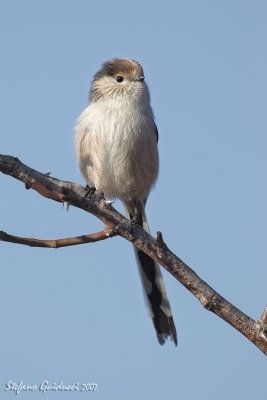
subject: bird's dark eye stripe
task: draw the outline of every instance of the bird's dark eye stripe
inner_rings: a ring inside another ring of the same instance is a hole
[[[116,81],[120,83],[121,82],[124,80],[123,76],[119,75],[116,77]]]

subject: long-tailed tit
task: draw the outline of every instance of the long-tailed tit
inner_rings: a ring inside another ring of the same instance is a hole
[[[134,60],[117,58],[104,63],[93,79],[90,94],[89,104],[80,116],[77,123],[75,140],[77,157],[79,166],[88,186],[104,193],[106,197],[119,199],[123,202],[129,217],[149,232],[145,211],[145,205],[149,194],[158,176],[159,165],[157,144],[158,138],[158,133],[150,103],[150,97],[147,85],[144,81],[144,74],[141,65]],[[146,254],[135,248],[142,284],[159,343],[163,344],[169,336],[177,346],[177,336],[171,310],[159,265]]]

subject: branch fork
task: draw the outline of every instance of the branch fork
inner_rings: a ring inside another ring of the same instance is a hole
[[[112,207],[112,203],[105,200],[102,194],[96,193],[91,193],[87,196],[88,189],[74,183],[60,180],[32,169],[24,164],[17,158],[5,155],[0,155],[0,172],[11,176],[23,182],[27,189],[33,189],[43,196],[55,201],[68,204],[81,209],[94,215],[103,222],[104,227],[101,231],[70,238],[43,240],[32,238],[26,238],[15,236],[0,230],[0,241],[15,243],[35,247],[56,248],[96,242],[118,235],[124,238],[158,262],[198,299],[203,306],[220,317],[237,330],[262,351],[267,356],[267,305],[259,321],[252,319],[225,299],[205,282],[188,266],[169,249],[163,240],[161,232],[157,232],[156,240],[138,225],[132,227],[132,223]]]

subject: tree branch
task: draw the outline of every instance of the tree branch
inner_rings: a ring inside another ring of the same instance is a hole
[[[111,228],[107,226],[104,230],[97,232],[85,235],[75,237],[59,239],[42,239],[44,240],[33,238],[28,238],[11,235],[3,231],[0,231],[0,241],[2,241],[19,244],[26,245],[31,247],[52,248],[56,249],[62,247],[72,246],[77,245],[91,243],[104,240],[115,235]]]
[[[102,240],[106,237],[107,229],[111,229],[110,231],[112,235],[116,234],[124,238],[157,261],[197,298],[206,309],[211,311],[230,324],[260,349],[263,353],[267,355],[267,306],[260,320],[255,320],[249,317],[229,302],[213,289],[205,282],[188,266],[180,259],[168,249],[167,245],[163,242],[162,234],[158,232],[156,240],[139,226],[130,224],[132,223],[113,208],[111,204],[105,200],[101,194],[97,193],[86,196],[86,189],[80,185],[70,182],[63,181],[31,169],[22,163],[15,157],[0,155],[0,171],[17,179],[24,183],[26,187],[33,189],[42,195],[55,201],[72,205],[92,214],[97,217],[106,225],[103,231],[93,234],[81,236],[77,238],[60,239],[62,244],[67,241],[65,245],[81,244],[74,241],[78,240],[85,244],[84,238],[93,238],[96,234]],[[12,236],[14,242],[29,245],[29,240],[35,245],[39,245],[37,239],[31,239],[19,238]],[[59,247],[57,246],[50,246],[51,241],[39,241],[39,243],[48,245],[44,247]]]

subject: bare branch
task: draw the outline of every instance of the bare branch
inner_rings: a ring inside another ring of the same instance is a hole
[[[52,248],[58,248],[77,245],[91,243],[104,240],[115,235],[111,228],[106,227],[104,230],[94,233],[69,238],[55,239],[50,240],[44,239],[28,238],[11,235],[3,231],[0,231],[0,241],[2,241],[19,244],[26,245],[31,247]]]
[[[189,267],[180,259],[172,253],[164,242],[161,233],[158,233],[156,240],[138,225],[133,226],[130,221],[123,216],[114,209],[109,202],[106,202],[102,195],[97,193],[86,196],[86,189],[80,185],[60,180],[31,169],[22,163],[16,158],[9,156],[0,155],[0,171],[13,177],[23,182],[27,188],[31,188],[35,190],[43,196],[62,203],[66,202],[74,206],[84,210],[96,216],[107,226],[111,226],[113,234],[119,235],[132,243],[138,248],[150,256],[157,261],[197,298],[206,309],[211,311],[231,325],[259,348],[267,356],[266,309],[261,320],[257,321],[249,317],[229,302],[213,289],[205,282]]]

